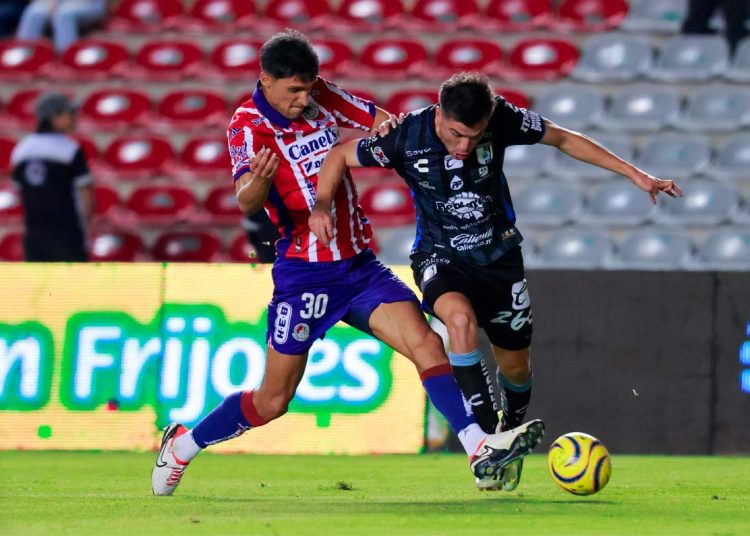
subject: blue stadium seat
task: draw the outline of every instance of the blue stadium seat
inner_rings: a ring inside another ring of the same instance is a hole
[[[656,80],[668,82],[706,81],[722,74],[727,67],[729,56],[729,49],[726,40],[719,36],[704,36],[688,35],[669,38],[660,45],[655,62],[648,72],[649,77]]]
[[[382,229],[375,227],[375,235],[380,249],[378,257],[384,264],[391,265],[408,265],[410,261],[409,257],[412,246],[415,240],[416,230],[414,224],[405,226],[386,228]]]
[[[575,181],[616,179],[620,176],[608,170],[575,159],[560,151],[554,151],[554,157],[546,163],[546,174],[551,177]],[[634,155],[634,148],[629,137],[610,134],[602,134],[596,133],[596,140],[618,156],[632,162]]]
[[[665,33],[675,33],[679,31],[681,23],[687,12],[687,0],[633,0],[630,4],[629,13],[621,25],[624,30],[636,33],[648,33],[652,32]]]
[[[605,267],[612,253],[612,244],[607,234],[598,231],[576,228],[568,228],[548,235],[538,256],[539,265],[546,268],[587,269],[596,269]]]
[[[682,115],[678,119],[675,125],[687,130],[702,132],[712,131],[721,132],[732,132],[750,124],[750,90],[729,86],[710,86],[698,90],[688,98],[687,105]]]
[[[638,229],[627,236],[621,245],[611,267],[628,269],[647,270],[675,270],[684,269],[689,263],[692,253],[692,248],[690,240],[686,234],[657,228]]]
[[[660,178],[669,179],[680,179],[703,173],[708,167],[711,156],[710,148],[706,139],[702,136],[686,134],[659,134],[647,138],[643,143],[640,156],[637,160],[637,165],[642,169]]]
[[[750,233],[747,229],[731,228],[720,228],[706,236],[699,249],[694,267],[699,269],[710,270],[734,270],[746,272],[750,266]]]
[[[582,196],[578,189],[572,186],[555,182],[537,181],[527,186],[522,190],[514,194],[513,203],[520,225],[537,225],[558,226],[574,220],[582,207]]]
[[[716,157],[712,163],[709,171],[711,175],[724,180],[746,181],[750,181],[750,133],[740,133],[730,138],[719,146]]]
[[[750,83],[750,37],[743,40],[738,47],[730,64],[724,73],[724,76],[730,80],[741,83]]]
[[[738,191],[728,184],[705,181],[692,181],[683,185],[684,198],[678,199],[672,199],[665,196],[660,196],[659,209],[654,217],[657,222],[687,226],[717,225],[731,220],[738,214],[740,206],[740,199]]]
[[[650,200],[647,194],[633,186],[630,182],[623,178],[622,182],[603,184],[596,187],[588,198],[586,210],[579,219],[580,223],[615,226],[624,225],[640,225],[650,221],[657,208]]]
[[[603,123],[602,127],[613,130],[654,132],[661,129],[673,123],[680,110],[680,95],[672,88],[663,86],[635,85],[626,87],[614,94],[613,99]]]
[[[505,152],[505,156],[503,170],[511,182],[516,178],[524,179],[533,178],[539,176],[554,156],[555,149],[545,145],[538,144],[534,145],[521,145],[508,147]]]
[[[600,90],[592,87],[585,87],[561,85],[556,85],[535,99],[534,109],[541,115],[568,128],[579,130],[584,130],[600,122],[604,113],[604,96]]]
[[[606,82],[631,81],[643,75],[651,67],[653,53],[651,46],[646,40],[641,37],[622,34],[604,34],[591,36],[584,44],[581,57],[575,69],[571,74],[572,78],[582,81],[595,83]]]

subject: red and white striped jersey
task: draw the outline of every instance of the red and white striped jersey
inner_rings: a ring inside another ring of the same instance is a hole
[[[375,104],[352,95],[319,77],[313,86],[308,106],[297,120],[289,120],[272,107],[265,98],[259,84],[252,96],[237,109],[228,129],[228,141],[235,182],[243,173],[250,171],[250,163],[257,151],[265,146],[272,149],[280,158],[279,169],[264,207],[281,234],[281,239],[275,244],[279,258],[299,259],[311,262],[335,261],[352,257],[366,248],[372,235],[371,228],[358,202],[357,192],[348,169],[333,201],[334,235],[329,248],[324,248],[308,227],[308,219],[316,198],[318,172],[325,157],[339,141],[338,127],[355,128],[367,131],[372,128],[375,115]]]

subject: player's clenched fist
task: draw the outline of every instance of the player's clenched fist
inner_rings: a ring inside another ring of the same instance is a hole
[[[315,205],[312,210],[308,223],[310,229],[316,236],[318,240],[322,243],[324,247],[328,247],[330,242],[333,238],[333,219],[330,210],[317,205]]]

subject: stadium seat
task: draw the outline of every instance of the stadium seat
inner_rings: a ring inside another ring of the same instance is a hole
[[[660,178],[678,180],[703,173],[708,167],[711,156],[710,148],[706,139],[698,135],[678,134],[657,134],[645,140],[640,155],[637,160],[637,165],[642,169]]]
[[[10,181],[3,181],[0,185],[0,222],[4,225],[21,221],[23,214],[23,208],[21,199],[18,190]]]
[[[687,0],[633,0],[630,4],[628,14],[620,26],[621,29],[638,34],[651,33],[677,33],[687,13]]]
[[[177,186],[144,186],[134,189],[127,201],[125,207],[135,219],[136,222],[147,225],[171,225],[179,222],[194,221],[197,204],[195,197],[191,189]]]
[[[96,162],[100,157],[100,153],[98,147],[87,137],[80,134],[76,134],[71,136],[78,141],[83,151],[88,163]]]
[[[510,181],[517,179],[528,179],[537,177],[543,173],[544,168],[548,166],[556,150],[546,145],[537,144],[535,145],[518,145],[508,147],[505,151],[503,170]]]
[[[414,225],[408,225],[381,229],[376,227],[375,232],[375,236],[379,245],[378,259],[386,265],[410,265],[410,260],[409,256],[416,237],[416,229]]]
[[[17,140],[6,137],[0,137],[0,178],[10,175],[12,171],[10,160],[11,153],[17,142]]]
[[[163,174],[165,166],[174,156],[170,143],[161,138],[150,136],[136,136],[132,135],[114,139],[105,150],[101,164],[94,172],[95,176],[107,179],[147,179],[156,177]]]
[[[690,240],[686,234],[658,228],[647,228],[634,231],[625,238],[618,249],[618,254],[610,266],[614,268],[644,270],[677,270],[686,268],[692,254],[692,248]]]
[[[486,7],[482,21],[477,23],[478,29],[518,33],[541,29],[549,24],[551,20],[551,0],[490,0]]]
[[[612,245],[607,234],[592,230],[577,228],[566,228],[548,235],[537,257],[540,266],[546,268],[579,269],[594,269],[603,268],[610,259],[612,252]]]
[[[222,94],[213,91],[197,90],[173,91],[163,96],[157,108],[157,118],[149,123],[149,127],[155,131],[165,133],[170,133],[176,130],[193,132],[197,130],[221,128],[225,128],[230,116],[227,108],[227,104]]]
[[[730,270],[747,272],[750,262],[750,230],[737,228],[721,228],[712,232],[704,239],[696,257],[695,267],[704,270]]]
[[[252,28],[253,22],[259,18],[254,2],[243,0],[196,0],[189,11],[189,16],[182,31],[191,31],[225,33],[239,30],[243,28]]]
[[[213,225],[224,225],[237,226],[243,218],[243,214],[239,209],[237,202],[235,190],[234,186],[223,186],[215,188],[208,192],[203,205],[203,209],[207,213],[209,218],[208,222]]]
[[[246,39],[232,39],[218,43],[211,53],[210,62],[206,69],[197,74],[202,78],[216,78],[248,81],[248,83],[256,76],[260,66],[260,49],[264,43],[260,40]]]
[[[529,108],[531,105],[531,100],[524,92],[514,89],[502,87],[495,87],[494,91],[496,95],[504,96],[505,100],[521,108]]]
[[[117,190],[111,187],[97,184],[94,186],[95,202],[95,218],[98,220],[116,220],[120,215],[121,204]]]
[[[713,131],[720,132],[732,132],[750,124],[750,92],[729,86],[721,86],[717,87],[706,87],[698,90],[688,98],[687,105],[682,115],[678,117],[676,125],[683,129],[701,132]]]
[[[665,196],[660,196],[659,208],[655,215],[655,221],[667,224],[677,224],[681,226],[692,226],[717,225],[731,220],[739,213],[740,199],[738,192],[734,187],[727,184],[696,180],[684,188],[684,197],[680,199],[672,199]]]
[[[701,36],[689,35],[672,37],[662,42],[657,51],[657,56],[654,63],[647,73],[650,78],[661,81],[670,82],[694,82],[705,81],[718,76],[724,72],[728,64],[729,51],[727,43],[723,37],[715,36]]]
[[[230,245],[228,250],[229,260],[233,262],[243,263],[252,262],[255,250],[253,245],[249,242],[246,231],[241,231],[234,236],[230,241]]]
[[[723,180],[750,180],[750,134],[746,133],[742,133],[730,138],[720,145],[715,158],[710,167],[709,174]]]
[[[357,79],[402,80],[406,77],[417,75],[422,71],[423,64],[427,57],[427,52],[420,42],[411,40],[393,39],[375,40],[368,44],[360,54],[359,62],[345,68],[342,74]]]
[[[133,262],[137,260],[141,260],[144,256],[144,247],[141,238],[137,235],[129,232],[116,230],[100,230],[94,232],[90,242],[89,255],[91,261],[96,262]]]
[[[9,81],[30,81],[38,78],[43,69],[52,62],[54,55],[52,48],[49,43],[42,41],[0,40],[0,80]]]
[[[526,39],[516,43],[509,55],[509,64],[504,77],[516,80],[541,80],[550,81],[565,77],[573,70],[578,59],[578,50],[572,43],[559,39]]]
[[[211,262],[220,259],[221,245],[219,238],[210,232],[192,231],[176,231],[165,233],[159,236],[152,250],[152,255],[155,260],[163,262]]]
[[[343,0],[336,13],[337,17],[328,27],[337,32],[345,33],[372,34],[396,27],[399,20],[409,17],[403,5],[402,0]]]
[[[680,95],[674,90],[668,87],[633,85],[620,90],[612,96],[612,100],[602,126],[610,130],[651,132],[659,130],[673,123],[679,115],[680,107]]]
[[[723,74],[727,78],[735,82],[744,83],[750,83],[750,38],[745,38],[738,47],[730,64]]]
[[[19,91],[12,96],[7,104],[0,128],[7,131],[28,130],[34,127],[36,122],[34,107],[37,100],[42,92],[38,89],[29,89]]]
[[[107,25],[107,31],[140,33],[147,32],[161,32],[172,27],[178,27],[184,18],[182,3],[178,0],[122,0],[117,3],[114,15]]]
[[[560,226],[575,219],[582,208],[583,200],[581,195],[577,188],[567,185],[553,182],[535,181],[513,195],[513,204],[520,226],[529,225]]]
[[[366,190],[360,197],[360,204],[364,210],[365,216],[377,227],[390,227],[413,223],[415,219],[415,212],[409,187],[404,182],[393,180],[379,183]]]
[[[145,80],[157,82],[174,82],[197,75],[206,66],[202,60],[203,53],[197,45],[189,41],[173,41],[156,41],[146,42],[138,51],[134,59],[134,68],[128,70],[127,77],[139,80]]]
[[[617,28],[622,22],[628,12],[628,5],[625,0],[563,0],[557,9],[553,24],[553,30],[584,32],[600,32]]]
[[[265,24],[270,23],[275,31],[288,27],[292,27],[304,31],[312,31],[327,28],[331,21],[331,9],[327,0],[270,0],[266,6],[264,13],[266,19]],[[265,21],[259,21],[262,27]]]
[[[93,92],[83,101],[79,113],[79,122],[81,130],[86,132],[125,131],[145,126],[150,118],[151,104],[147,94],[139,91],[124,89],[102,89]]]
[[[592,224],[598,227],[602,225],[621,226],[640,225],[649,222],[652,218],[656,208],[646,193],[635,187],[628,181],[623,178],[623,182],[599,185],[593,190],[588,199],[586,210],[579,218],[579,223]]]
[[[590,87],[556,85],[535,99],[534,110],[544,117],[574,130],[585,130],[601,122],[604,112],[604,96],[600,90]]]
[[[59,80],[73,80],[89,82],[109,80],[121,74],[126,67],[129,56],[128,50],[120,43],[95,39],[83,39],[75,42],[68,47],[63,54],[59,63],[50,63],[44,69],[47,76]]]
[[[427,31],[443,33],[447,33],[469,28],[476,27],[481,17],[477,0],[417,0],[411,12],[411,17],[399,19],[399,26],[403,29],[413,31]]]
[[[571,77],[579,81],[592,83],[630,81],[643,76],[651,66],[653,53],[651,46],[645,39],[639,36],[631,36],[624,34],[603,34],[589,37],[582,48],[581,57],[575,68],[571,73]]]
[[[186,144],[180,155],[179,161],[167,163],[166,170],[170,175],[180,179],[187,180],[205,179],[210,180],[229,180],[231,172],[231,164],[227,147],[226,137],[199,137],[190,139]]]
[[[436,90],[398,90],[393,92],[390,97],[385,106],[386,110],[393,114],[406,113],[426,107],[436,103],[438,100],[438,94]]]
[[[0,262],[23,262],[25,257],[23,246],[23,235],[19,232],[12,232],[4,235],[0,241]]]
[[[325,39],[313,39],[312,44],[318,56],[320,65],[320,75],[326,78],[332,78],[338,75],[346,64],[352,61],[353,56],[353,52],[351,48],[346,42],[337,40]]]
[[[561,151],[554,151],[552,158],[547,161],[545,170],[547,175],[554,178],[579,182],[590,180],[606,180],[611,179],[622,180],[620,176],[608,170],[584,162],[571,157]],[[628,161],[633,161],[634,149],[630,138],[603,133],[596,135],[596,140],[618,156]]]
[[[446,79],[456,72],[469,71],[480,71],[490,76],[500,76],[503,70],[502,57],[502,52],[499,46],[490,40],[461,39],[443,42],[434,55],[434,62],[425,63],[421,76],[426,79],[431,80],[441,81]]]

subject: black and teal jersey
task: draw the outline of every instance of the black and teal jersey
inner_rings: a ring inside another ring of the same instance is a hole
[[[385,137],[377,136],[361,140],[358,145],[357,156],[363,166],[379,166],[395,170],[406,182],[411,190],[417,216],[417,233],[412,251],[440,252],[465,258],[482,265],[489,264],[520,243],[523,238],[515,226],[516,217],[503,167],[505,149],[509,146],[535,144],[541,140],[545,131],[544,121],[537,113],[509,104],[501,97],[497,97],[497,103],[489,124],[475,150],[464,160],[454,160],[436,134],[434,124],[436,105],[412,112]]]

